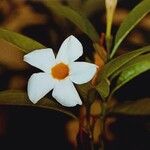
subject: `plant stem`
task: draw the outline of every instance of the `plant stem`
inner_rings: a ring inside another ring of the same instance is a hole
[[[100,146],[99,150],[104,150],[104,143],[103,139],[104,125],[104,121],[106,113],[107,105],[106,101],[105,103],[104,101],[102,104],[102,111],[100,117]]]
[[[110,55],[109,57],[111,49],[112,45],[112,36],[111,35],[109,36],[106,35],[106,42],[107,56],[108,61],[110,57]]]
[[[87,126],[87,130],[90,141],[90,150],[94,150],[93,138],[93,134],[91,129],[90,120],[90,115],[91,117],[90,110],[91,106],[88,105],[86,108],[86,114]]]

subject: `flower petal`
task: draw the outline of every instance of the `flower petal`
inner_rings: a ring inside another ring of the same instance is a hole
[[[34,74],[30,77],[30,78],[28,82],[28,87],[27,87],[29,99],[34,103],[38,103],[36,102],[38,101],[47,94],[50,90],[54,88],[55,81],[50,77],[51,76],[45,73],[36,73]]]
[[[76,90],[72,82],[68,79],[60,81],[57,83],[56,84],[53,91],[52,95],[58,102],[64,106],[70,107],[74,106],[78,104],[81,105],[82,103],[82,102],[77,91]]]
[[[94,76],[97,70],[98,66],[94,64],[83,62],[73,62],[73,63],[69,65],[70,69],[70,77],[71,81],[72,81],[77,84],[82,84],[87,82],[91,80]]]
[[[48,48],[47,49],[43,49],[32,51],[34,52],[28,53],[28,54],[24,56],[24,61],[25,61],[31,65],[40,69],[43,71],[48,72],[50,71],[50,67],[54,65],[55,61],[55,57],[52,49]]]
[[[67,63],[70,62],[77,60],[83,53],[83,49],[82,45],[77,38],[76,38],[72,35],[70,36],[69,37],[65,39],[60,48],[56,58],[57,62],[62,61]]]

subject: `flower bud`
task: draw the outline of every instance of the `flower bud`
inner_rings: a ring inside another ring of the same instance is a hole
[[[117,0],[105,0],[106,10],[106,21],[107,23],[106,36],[107,37],[109,38],[111,35],[111,30],[112,22],[113,18],[117,3]]]

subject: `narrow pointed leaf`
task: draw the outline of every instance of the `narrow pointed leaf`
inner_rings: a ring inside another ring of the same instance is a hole
[[[45,48],[45,46],[34,40],[28,37],[22,35],[18,33],[4,29],[0,28],[0,38],[5,40],[10,43],[15,45],[20,48],[21,48],[22,51],[26,53],[27,53],[33,50],[38,49]]]
[[[125,64],[133,59],[138,56],[144,53],[150,52],[150,46],[146,46],[144,47],[143,47],[137,50],[133,50],[132,52],[129,52],[118,57],[107,63],[104,68],[101,74],[100,78],[105,78],[110,76],[111,75],[121,67]]]
[[[115,72],[110,78],[110,80],[112,80],[122,72],[126,70],[128,70],[128,68],[133,67],[137,64],[142,65],[142,63],[146,61],[150,61],[150,53],[142,55],[141,55],[133,59],[121,67],[116,71]]]
[[[28,106],[43,108],[51,110],[53,110],[64,113],[64,114],[69,115],[69,116],[74,118],[77,119],[75,115],[70,112],[66,110],[65,109],[65,108],[57,103],[54,102],[54,101],[47,98],[44,98],[40,100],[37,104],[33,104],[28,98],[27,94],[25,92],[19,91],[15,91],[9,90],[11,91],[6,91],[0,92],[0,105],[9,105],[22,106],[26,106],[30,107]]]
[[[91,23],[88,19],[88,18],[83,15],[84,14],[79,14],[78,12],[74,10],[69,7],[55,3],[55,1],[50,1],[46,0],[45,2],[44,0],[45,5],[49,7],[52,11],[59,15],[64,17],[73,23],[83,32],[88,35],[91,40],[96,42],[100,39],[99,38],[98,34],[95,29]]]
[[[129,14],[124,20],[121,25],[116,34],[114,47],[111,53],[110,58],[112,58],[117,50],[121,43],[133,28],[142,20],[144,16],[148,14],[150,11],[150,1],[148,0],[144,0],[136,6]]]
[[[113,74],[124,65],[129,62],[133,59],[140,55],[144,53],[150,52],[150,46],[147,46],[140,49],[136,50],[133,51],[120,56],[114,59],[105,65],[103,70],[102,71],[98,80],[99,80],[99,83],[96,87],[97,90],[104,100],[109,94],[108,90],[109,92],[110,90],[110,84],[109,77]]]
[[[112,92],[112,94],[122,86],[128,82],[135,77],[144,72],[150,69],[150,54],[146,54],[142,56],[140,56],[134,60],[129,63],[128,65],[130,65],[125,69],[127,70],[122,71],[122,72],[119,77],[117,81],[116,85],[112,91],[111,94]]]

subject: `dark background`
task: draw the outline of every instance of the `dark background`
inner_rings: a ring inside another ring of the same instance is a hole
[[[64,128],[65,128],[66,123],[71,119],[63,114],[53,111],[45,110],[45,109],[8,106],[0,106],[0,124],[1,129],[0,136],[0,145],[2,150],[9,149],[35,149],[39,148],[43,150],[49,149],[56,150],[62,149],[69,150],[73,149],[73,145],[69,143],[66,137]],[[49,9],[45,7],[41,1],[34,2],[30,0],[26,1],[6,0],[1,0],[0,3],[0,23],[1,27],[7,28],[14,31],[19,32],[32,38],[40,42],[46,46],[52,48],[57,51],[61,43],[68,35],[73,34],[80,40],[84,47],[85,51],[85,55],[91,57],[91,53],[93,49],[92,44],[88,37],[80,32],[72,23],[56,16]],[[107,139],[105,140],[107,150],[150,150],[150,116],[138,116],[132,117],[130,116],[116,115],[117,121],[110,126],[110,130],[114,134],[115,138],[111,141]],[[0,61],[0,89],[1,91],[9,89],[18,89],[25,90],[28,79],[33,72],[37,72],[37,69],[21,64],[19,69],[14,63],[14,67],[9,61],[4,62]],[[115,96],[119,102],[130,100],[134,101],[141,98],[150,97],[149,85],[150,81],[150,72],[147,71],[131,81],[115,93]],[[136,27],[122,44],[118,55],[127,51],[133,50],[148,44],[150,42],[148,21],[150,16],[147,16],[147,20]],[[94,11],[89,17],[99,33],[105,32],[104,9]],[[133,8],[136,4],[140,2],[139,0],[120,0],[117,9],[117,13],[124,18],[124,12],[128,13],[129,10]],[[112,33],[115,34],[120,23],[119,19],[116,18],[114,22]],[[5,55],[5,52],[2,48],[0,55]],[[77,113],[79,108],[72,108]],[[30,16],[29,19],[26,14]],[[23,22],[21,18],[24,17]],[[67,5],[67,2],[63,3]],[[38,18],[44,18],[43,20]],[[19,56],[22,57],[21,53]]]

